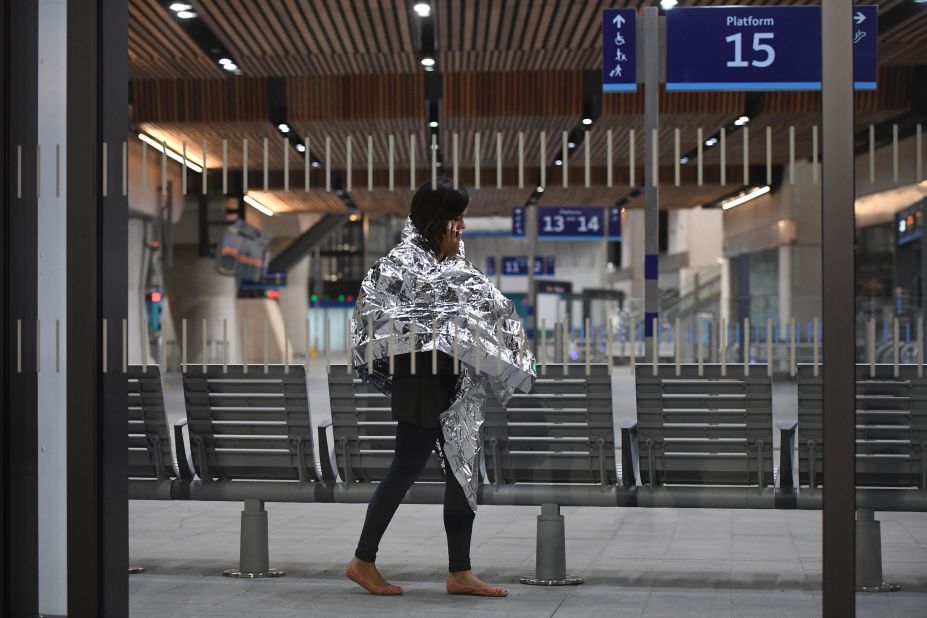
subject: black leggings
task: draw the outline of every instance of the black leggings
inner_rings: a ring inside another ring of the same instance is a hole
[[[441,437],[441,428],[424,428],[418,425],[399,422],[397,426],[395,455],[389,469],[370,500],[364,525],[355,556],[367,562],[375,562],[379,543],[401,501],[411,486],[416,481],[428,460],[436,439]],[[450,572],[471,570],[469,554],[474,515],[467,501],[462,488],[445,460],[447,475],[445,486],[443,518],[447,537]]]

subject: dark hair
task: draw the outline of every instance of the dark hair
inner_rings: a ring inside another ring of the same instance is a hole
[[[418,188],[413,196],[411,203],[410,219],[425,239],[430,242],[442,237],[446,230],[447,222],[460,216],[469,204],[469,192],[461,186],[455,188],[452,180],[440,176],[432,189],[432,181],[428,180]]]

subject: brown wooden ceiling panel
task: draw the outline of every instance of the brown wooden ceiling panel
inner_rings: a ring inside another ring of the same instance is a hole
[[[374,121],[392,119],[411,118],[421,122],[425,120],[423,78],[421,73],[413,74],[346,76],[337,77],[324,76],[293,78],[287,80],[287,116],[290,121],[333,121],[356,120]]]
[[[410,5],[404,0],[341,0],[336,2],[324,0],[264,0],[257,2],[242,0],[192,0],[197,12],[230,51],[235,61],[246,75],[263,76],[281,76],[412,73],[420,71],[413,47],[411,33],[408,25]]]
[[[346,213],[350,210],[339,197],[333,193],[322,190],[298,191],[285,192],[281,191],[260,191],[250,190],[248,194],[261,203],[267,206],[277,214],[292,213]]]
[[[213,60],[198,47],[178,24],[176,18],[156,0],[128,0],[128,39],[129,79],[166,79],[189,78],[206,79],[223,77],[223,72]]]
[[[226,79],[194,80],[141,80],[133,82],[133,97],[132,116],[134,122],[201,123],[213,123],[265,121],[269,118],[266,83],[264,79],[235,77]]]
[[[141,123],[140,129],[157,140],[166,142],[169,148],[180,152],[185,141],[189,158],[198,164],[202,163],[202,146],[205,140],[207,149],[206,168],[212,170],[222,169],[223,163],[223,140],[226,148],[226,164],[229,169],[242,169],[246,153],[248,166],[252,187],[261,183],[261,172],[264,166],[264,146],[267,139],[267,166],[269,170],[282,170],[284,165],[284,150],[288,151],[287,156],[291,169],[301,168],[303,159],[291,146],[285,144],[279,132],[268,122],[248,123],[226,123],[205,125],[201,124]]]

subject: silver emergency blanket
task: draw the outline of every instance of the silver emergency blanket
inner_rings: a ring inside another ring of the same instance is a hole
[[[446,457],[472,508],[476,512],[481,444],[480,431],[483,420],[483,407],[490,392],[504,405],[516,390],[530,391],[535,377],[534,358],[527,344],[525,333],[513,305],[484,274],[465,259],[462,240],[458,256],[439,261],[411,220],[407,220],[399,244],[375,263],[362,282],[352,320],[353,362],[355,373],[387,395],[391,393],[390,356],[414,352],[441,351],[459,360],[459,377],[453,402],[440,416]],[[416,373],[432,371],[430,364],[416,367]]]

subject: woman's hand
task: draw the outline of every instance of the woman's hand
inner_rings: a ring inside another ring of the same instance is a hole
[[[458,255],[460,246],[461,230],[459,226],[453,221],[448,221],[444,235],[441,237],[439,249],[437,256],[439,262],[450,257],[454,257]]]

